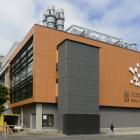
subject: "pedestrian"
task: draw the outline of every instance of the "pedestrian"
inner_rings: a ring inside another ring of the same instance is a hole
[[[115,136],[114,135],[114,124],[112,122],[110,126],[111,135]]]

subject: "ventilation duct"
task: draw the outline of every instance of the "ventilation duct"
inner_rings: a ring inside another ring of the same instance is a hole
[[[47,10],[47,12],[46,10],[43,16],[43,25],[48,27],[56,29],[56,21],[55,8],[53,5],[51,8],[50,6]]]
[[[43,16],[43,25],[45,26],[59,30],[64,30],[64,19],[65,21],[64,14],[64,10],[62,8],[57,10],[58,11],[55,11],[55,7],[53,6],[52,6],[48,8],[45,12]]]
[[[65,21],[64,14],[64,10],[62,9],[58,9],[56,13],[56,26],[57,30],[64,30],[64,19]]]

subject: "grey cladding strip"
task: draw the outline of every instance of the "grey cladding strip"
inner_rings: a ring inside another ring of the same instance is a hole
[[[63,119],[62,118],[64,113],[67,114],[99,114],[99,105],[98,101],[99,95],[99,49],[93,46],[92,46],[85,44],[80,43],[73,41],[65,40],[58,48],[58,110],[59,118]],[[63,124],[59,124],[58,127],[60,126],[60,129],[62,129]]]

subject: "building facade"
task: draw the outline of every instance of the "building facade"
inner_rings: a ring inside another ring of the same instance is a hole
[[[12,56],[12,52],[13,54],[15,50],[18,46],[18,42],[15,42],[12,46],[10,50],[9,51],[5,57],[4,55],[1,63],[1,64],[0,79],[2,84],[4,84],[8,89],[9,87],[9,71],[8,70],[10,57]]]
[[[0,73],[2,69],[2,61],[4,57],[5,56],[0,56]],[[3,79],[1,77],[0,79],[0,84],[4,83],[3,82]]]
[[[16,113],[20,114],[21,120],[21,125],[24,127],[39,130],[53,128],[65,134],[82,134],[99,133],[100,128],[108,128],[113,121],[116,127],[140,127],[139,119],[140,113],[140,94],[139,90],[140,82],[139,83],[140,77],[139,71],[140,65],[140,53],[132,50],[119,47],[97,40],[93,40],[69,33],[53,29],[39,25],[34,25],[30,31],[20,44],[10,59],[10,65],[9,69],[10,77],[10,102],[9,107]]]
[[[1,84],[5,85],[9,90],[10,86],[9,73],[9,61],[12,54],[18,46],[18,42],[15,42],[9,51],[6,56],[3,57],[1,65],[0,78],[0,84]],[[12,110],[8,109],[9,99],[7,103],[5,103],[5,109],[6,109],[4,113],[11,113],[11,111]]]
[[[5,56],[0,56],[0,72],[2,68],[2,61],[4,57]]]

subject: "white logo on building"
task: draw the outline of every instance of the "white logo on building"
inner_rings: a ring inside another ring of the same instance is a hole
[[[134,66],[136,67],[131,68],[133,67],[129,67],[129,71],[133,74],[133,79],[130,80],[130,84],[137,86],[135,87],[140,87],[140,73],[139,68],[140,70],[140,64],[138,63]]]

